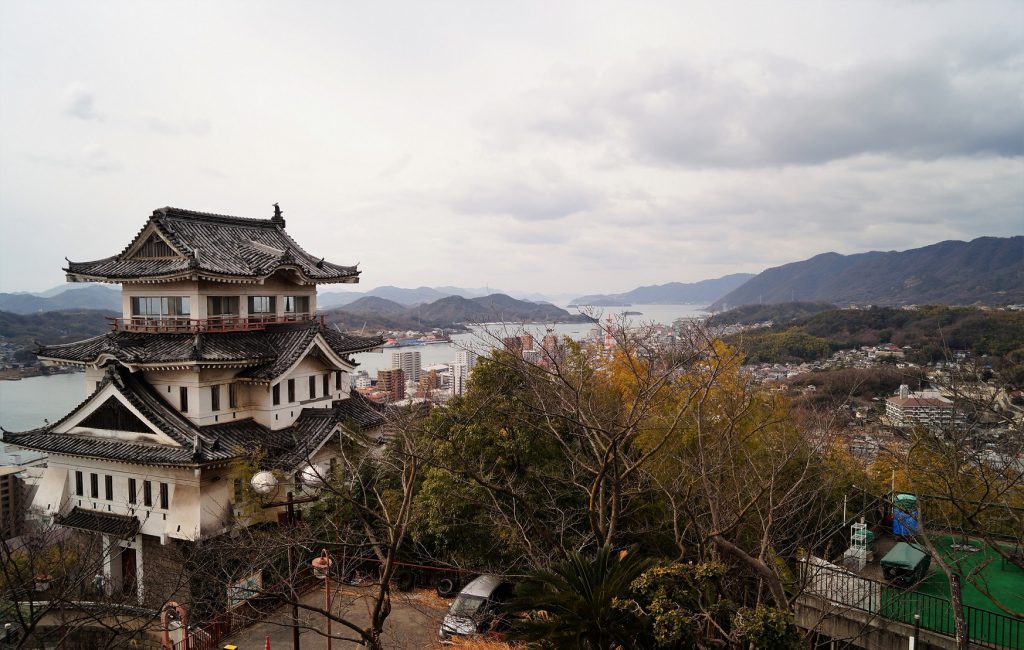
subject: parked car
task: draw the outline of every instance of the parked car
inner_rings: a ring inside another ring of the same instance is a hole
[[[502,606],[511,599],[514,593],[514,585],[498,576],[486,574],[474,579],[461,590],[451,605],[440,626],[439,635],[442,642],[447,642],[456,637],[465,637],[485,634],[506,632],[509,626],[506,615],[502,611]]]

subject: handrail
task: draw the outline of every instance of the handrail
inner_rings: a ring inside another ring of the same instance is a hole
[[[955,636],[953,611],[948,599],[930,594],[893,587],[887,583],[863,577],[837,566],[804,561],[804,587],[806,592],[847,608],[868,612],[890,620],[913,625],[915,614],[920,616],[920,628],[948,636]],[[998,612],[979,608],[964,604],[964,616],[970,642],[978,646],[993,648],[1024,648],[1024,620]]]
[[[297,313],[293,314],[242,317],[238,316],[220,316],[203,319],[178,318],[174,317],[163,318],[139,317],[107,317],[113,332],[170,333],[184,333],[188,334],[261,331],[270,325],[318,321],[324,326],[324,316],[311,313]]]

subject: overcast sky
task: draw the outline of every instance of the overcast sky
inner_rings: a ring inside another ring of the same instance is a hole
[[[828,251],[903,250],[947,239],[1024,234],[1024,4],[1017,2],[597,2],[81,2],[0,1],[0,291],[42,290],[63,282],[64,257],[88,261],[120,252],[154,209],[165,205],[242,216],[269,217],[280,201],[291,233],[308,251],[338,263],[361,263],[363,285],[453,285],[555,293],[618,292],[644,284],[699,280],[741,271],[754,272]]]

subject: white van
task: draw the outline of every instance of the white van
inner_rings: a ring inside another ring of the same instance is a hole
[[[502,606],[511,599],[514,593],[514,585],[498,576],[486,574],[474,579],[461,590],[450,607],[440,626],[439,637],[442,642],[447,642],[456,637],[464,637],[490,633],[506,632],[508,628],[507,618],[501,610]]]

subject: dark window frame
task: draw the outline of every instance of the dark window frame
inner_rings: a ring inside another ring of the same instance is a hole
[[[85,496],[84,487],[84,475],[82,471],[75,470],[75,492],[76,496]]]
[[[310,375],[308,379],[309,389],[309,399],[316,399],[316,375]]]
[[[153,503],[152,482],[146,479],[143,483],[143,505],[147,507],[152,507]]]
[[[280,384],[276,384],[272,386],[272,405],[276,406],[280,405],[281,395]]]
[[[322,380],[323,396],[326,397],[330,394],[330,378],[329,373],[323,375]]]
[[[335,371],[335,388],[340,391],[342,388],[342,371],[338,370],[339,371]]]
[[[112,475],[105,475],[104,480],[104,488],[105,500],[109,501],[113,501],[113,479]]]
[[[169,487],[168,483],[160,482],[159,485],[159,497],[160,509],[165,509],[165,510],[169,508]]]
[[[211,411],[220,411],[220,385],[210,385]]]
[[[237,408],[238,404],[237,395],[237,384],[233,383],[228,385],[228,394],[229,408],[233,409]]]
[[[127,500],[129,504],[137,504],[137,483],[135,478],[128,478],[128,496]]]
[[[295,396],[296,398],[295,382],[294,378],[288,380],[287,388],[288,390],[288,402],[293,403],[296,401]]]
[[[99,475],[96,473],[90,473],[90,495],[92,499],[99,499]]]
[[[247,304],[249,315],[266,316],[276,314],[276,296],[247,296]]]
[[[188,402],[188,388],[182,385],[179,389],[179,393],[180,409],[182,413],[187,413],[189,405]]]

